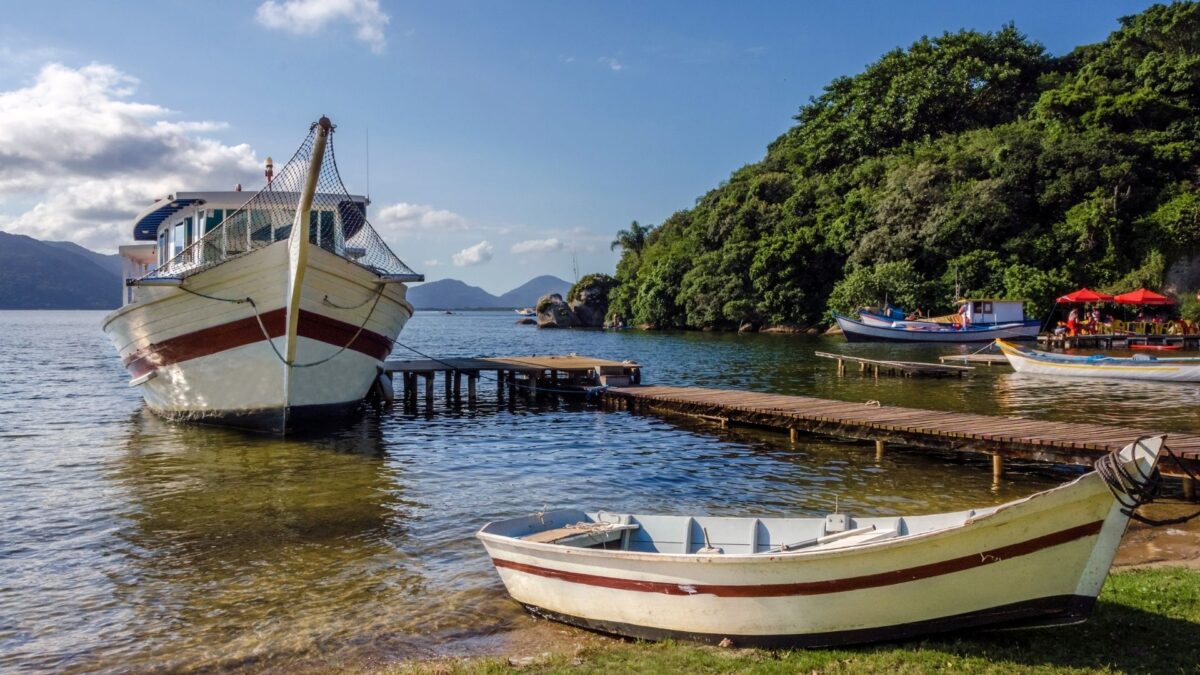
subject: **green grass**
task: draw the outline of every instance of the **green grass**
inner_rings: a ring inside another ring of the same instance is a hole
[[[635,672],[738,673],[879,673],[897,674],[941,672],[992,673],[1200,673],[1200,571],[1175,568],[1159,568],[1112,573],[1089,621],[1078,626],[967,634],[848,649],[790,650],[725,649],[672,642],[640,643],[614,640],[572,655],[554,655],[519,669],[525,673],[612,673]],[[509,673],[515,669],[503,658],[474,658],[405,663],[388,670],[392,673],[425,672],[452,673]]]

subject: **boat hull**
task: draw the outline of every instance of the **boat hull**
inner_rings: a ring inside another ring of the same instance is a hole
[[[281,357],[286,351],[286,297],[288,278],[287,241],[281,241],[186,278],[183,287],[138,287],[134,301],[106,318],[104,328],[150,409],[166,418],[266,430],[282,430],[351,415],[374,383],[397,336],[412,313],[402,284],[382,284],[373,272],[314,246],[305,272],[295,365],[288,368]],[[227,302],[249,298],[254,302]]]
[[[836,314],[835,319],[849,342],[914,342],[957,343],[988,342],[997,339],[1020,340],[1034,339],[1039,331],[1039,326],[1030,322],[1019,324],[1008,324],[963,330],[950,329],[941,324],[914,325],[898,327],[891,326],[871,325]]]
[[[1179,359],[1166,358],[1141,360],[1118,358],[1092,359],[1087,357],[1053,354],[1025,348],[1020,348],[1000,342],[999,346],[1016,373],[1058,377],[1116,379],[1168,382],[1200,382],[1200,359],[1189,358]]]
[[[967,628],[1074,623],[1085,619],[1099,593],[1128,521],[1099,474],[1090,473],[1071,483],[982,513],[959,514],[958,525],[938,527],[905,536],[832,550],[779,552],[765,545],[737,543],[791,519],[679,518],[692,533],[675,532],[646,516],[629,516],[641,535],[653,539],[658,551],[597,549],[539,543],[504,534],[525,526],[526,518],[487,525],[479,534],[510,596],[535,613],[575,625],[631,637],[653,639],[672,637],[718,643],[727,638],[737,646],[829,646],[894,639]],[[706,554],[697,550],[695,530],[702,530],[724,554]],[[528,528],[557,517],[556,511],[529,517]],[[888,519],[860,520],[885,525]]]

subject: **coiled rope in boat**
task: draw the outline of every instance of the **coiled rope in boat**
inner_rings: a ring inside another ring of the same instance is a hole
[[[1160,495],[1162,486],[1162,477],[1157,465],[1148,475],[1137,461],[1123,462],[1120,457],[1120,451],[1114,451],[1100,458],[1094,463],[1094,467],[1120,505],[1122,513],[1135,520],[1151,526],[1160,526],[1186,523],[1200,516],[1200,510],[1189,515],[1165,519],[1152,519],[1136,512],[1138,508],[1150,503]],[[1161,450],[1167,454],[1187,477],[1197,481],[1197,475],[1189,469],[1173,451],[1164,443]],[[1134,441],[1135,448],[1142,445],[1148,437],[1142,437]]]

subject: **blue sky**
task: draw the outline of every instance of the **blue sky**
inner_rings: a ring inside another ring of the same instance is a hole
[[[909,2],[803,3],[613,2],[393,2],[386,0],[255,0],[243,2],[44,2],[10,3],[0,17],[0,229],[112,250],[129,239],[129,217],[155,197],[176,190],[257,187],[264,157],[288,158],[319,114],[336,122],[339,166],[350,191],[365,192],[369,128],[371,218],[401,258],[431,278],[455,277],[499,293],[543,272],[571,279],[573,252],[582,272],[611,271],[617,258],[607,247],[614,232],[634,219],[652,224],[689,205],[740,166],[761,159],[767,144],[790,126],[797,109],[834,77],[857,73],[887,50],[952,29],[996,30],[1009,21],[1056,55],[1105,38],[1120,16],[1137,13],[1150,2]]]

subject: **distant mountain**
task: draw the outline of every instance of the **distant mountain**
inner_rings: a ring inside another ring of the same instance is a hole
[[[481,288],[469,285],[457,279],[446,279],[410,286],[407,296],[416,309],[503,309],[532,307],[542,295],[549,293],[559,293],[565,296],[571,285],[567,282],[550,275],[542,275],[498,297]]]
[[[541,296],[552,293],[559,293],[565,298],[572,285],[564,280],[551,275],[541,275],[505,293],[497,298],[498,306],[506,308],[518,308],[533,307]]]
[[[445,279],[411,286],[408,290],[407,297],[416,309],[483,309],[496,307],[497,298],[481,288],[469,285],[457,279]]]
[[[119,276],[123,274],[121,256],[117,254],[104,254],[96,252],[69,241],[43,241],[41,243],[60,248],[81,255],[114,274]]]
[[[0,309],[112,309],[121,306],[121,276],[94,262],[94,257],[101,255],[76,246],[55,245],[28,237],[0,231]],[[87,253],[76,252],[76,247]]]

